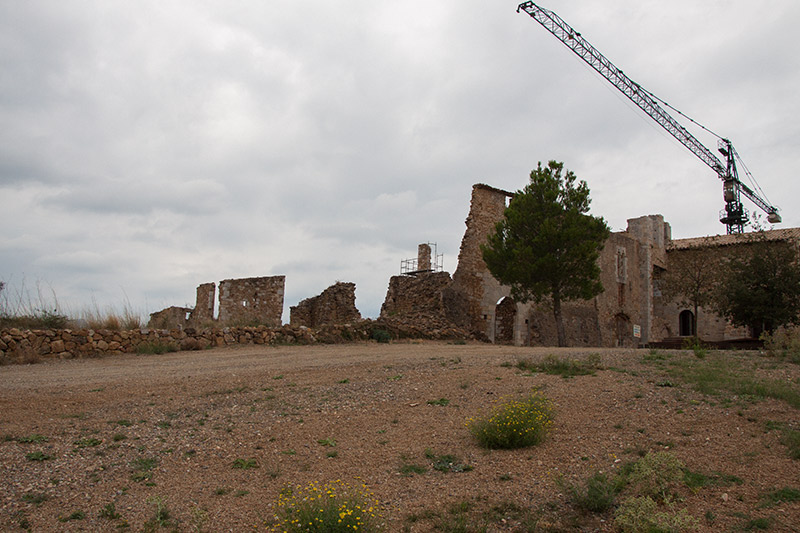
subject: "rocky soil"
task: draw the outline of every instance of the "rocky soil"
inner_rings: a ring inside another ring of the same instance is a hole
[[[578,510],[563,487],[581,483],[598,470],[612,474],[649,451],[671,451],[692,471],[715,481],[699,488],[679,487],[675,506],[697,518],[700,531],[740,531],[765,527],[770,531],[799,531],[800,503],[770,500],[767,495],[779,488],[800,489],[800,461],[789,458],[782,428],[799,428],[798,410],[783,401],[722,394],[705,396],[670,372],[696,360],[691,351],[571,350],[418,342],[384,344],[367,343],[332,346],[255,346],[153,355],[129,355],[0,367],[0,531],[243,531],[268,530],[277,497],[283,488],[339,479],[367,485],[378,500],[388,531],[614,531],[613,512],[591,514]],[[464,423],[504,399],[524,396],[536,388],[553,401],[556,409],[555,425],[543,445],[516,451],[486,451],[475,444]],[[747,368],[748,374],[800,387],[800,366],[750,353],[710,353],[708,360],[727,359]],[[569,378],[517,369],[517,360],[538,361],[550,354],[579,360],[598,353],[601,367],[592,374]],[[464,471],[436,471],[431,456],[454,455]],[[408,474],[410,464],[425,471]]]

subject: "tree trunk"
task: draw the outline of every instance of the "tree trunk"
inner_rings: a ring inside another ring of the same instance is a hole
[[[567,345],[562,313],[560,295],[554,291],[553,298],[553,308],[558,340],[558,347],[566,347]]]

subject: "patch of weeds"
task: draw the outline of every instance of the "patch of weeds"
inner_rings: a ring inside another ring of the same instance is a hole
[[[785,487],[781,489],[771,491],[762,495],[760,499],[759,507],[771,507],[783,503],[787,503],[800,501],[800,490],[789,487]]]
[[[117,433],[113,435],[112,439],[114,442],[118,442],[127,439],[127,437],[125,434],[121,433]]]
[[[458,457],[450,454],[440,455],[435,454],[430,448],[425,451],[425,457],[432,462],[433,469],[440,472],[467,472],[473,470],[473,466],[463,463],[461,463]]]
[[[378,510],[379,503],[365,485],[355,488],[338,481],[322,485],[312,482],[306,486],[293,489],[284,489],[279,496],[276,505],[277,530],[289,533],[298,533],[302,531],[336,532],[345,531],[361,531],[365,533],[376,531],[380,528],[381,517]]]
[[[716,395],[725,392],[741,396],[748,396],[759,399],[770,398],[781,400],[796,408],[800,408],[800,389],[784,381],[753,378],[752,372],[729,358],[716,357],[701,361],[683,361],[680,365],[676,365],[671,372],[677,377],[693,385],[696,390],[706,395]]]
[[[406,462],[405,458],[401,458],[402,462],[399,468],[400,474],[406,477],[409,477],[415,474],[423,474],[428,470],[425,466],[417,464],[411,463]]]
[[[112,502],[107,504],[99,511],[98,516],[105,519],[111,520],[115,520],[121,517],[121,516],[116,510],[115,504]]]
[[[551,354],[546,356],[541,362],[537,363],[530,360],[520,360],[516,365],[518,369],[530,372],[540,372],[552,375],[559,375],[564,378],[569,378],[582,375],[594,375],[596,371],[602,369],[600,354],[591,354],[580,360],[561,358]]]
[[[137,458],[130,463],[133,470],[131,477],[132,481],[139,482],[146,481],[152,479],[152,470],[158,463],[158,458]]]
[[[175,525],[171,519],[171,514],[164,499],[158,495],[154,497],[148,498],[147,502],[151,504],[155,507],[152,518],[144,524],[144,531],[154,531],[159,528],[169,528]]]
[[[334,450],[326,453],[326,457],[330,458],[334,458],[338,457],[338,452]]]
[[[161,421],[157,423],[156,426],[161,429],[167,429],[171,427],[171,422],[167,421]]]
[[[793,460],[800,460],[800,431],[787,428],[783,430],[783,435],[781,439],[781,443],[787,446],[789,455]]]
[[[215,495],[221,496],[224,495],[229,494],[232,490],[231,488],[227,487],[220,487],[215,490]]]
[[[26,459],[30,461],[44,461],[49,460],[53,458],[53,456],[46,454],[41,451],[31,452],[26,454]]]
[[[170,352],[178,352],[178,348],[175,344],[156,341],[152,342],[144,342],[139,344],[136,349],[136,353],[142,355],[158,355]]]
[[[509,481],[513,480],[513,476],[511,474],[505,473],[506,474],[502,474],[497,478],[501,481]]]
[[[404,376],[401,374],[397,374],[399,375],[395,375],[389,378],[390,381],[397,381],[401,380]]]
[[[31,435],[14,439],[11,436],[11,440],[15,440],[20,443],[40,443],[47,442],[48,438],[46,436],[38,434],[33,434]],[[5,439],[8,440],[10,439]]]
[[[23,502],[38,505],[49,499],[46,493],[29,492],[24,494],[21,498]]]
[[[76,511],[65,517],[58,517],[59,522],[67,522],[73,520],[83,520],[86,516],[86,512],[80,511]]]
[[[773,521],[769,518],[760,517],[762,518],[749,519],[746,523],[741,526],[744,531],[765,530],[769,530]]]
[[[431,400],[427,401],[428,406],[429,405],[446,406],[450,403],[450,400],[445,398],[441,398],[437,400]]]
[[[346,384],[350,382],[350,380],[346,378],[341,380],[340,380],[336,383],[342,384]]]
[[[647,495],[639,497],[630,497],[623,500],[615,512],[615,526],[623,533],[679,532],[698,528],[699,521],[691,516],[686,509],[675,510],[668,504],[666,510],[660,511],[657,503]]]
[[[253,469],[259,467],[258,461],[254,458],[244,459],[240,458],[235,460],[232,464],[232,468],[237,469]]]
[[[235,497],[243,497],[249,494],[249,492],[248,490],[240,489],[241,490],[237,490],[234,494]]]
[[[318,439],[317,443],[323,446],[334,447],[336,446],[336,442],[334,439],[330,438],[325,438],[327,439]]]
[[[671,491],[677,483],[684,479],[684,465],[679,459],[669,452],[651,452],[635,463],[628,479],[631,485],[637,487],[637,493],[647,497],[665,500],[670,496]]]
[[[83,438],[85,439],[80,439],[73,442],[76,448],[80,448],[95,447],[101,445],[103,440],[95,438]]]
[[[625,482],[623,477],[612,478],[601,472],[598,472],[586,480],[584,484],[579,486],[568,484],[563,484],[563,488],[577,507],[585,511],[596,513],[602,513],[614,506],[616,498],[620,491],[624,488]]]
[[[296,455],[296,451],[293,449],[288,449],[281,452],[281,453],[285,455]]]
[[[701,472],[692,471],[688,469],[684,469],[684,476],[683,480],[685,485],[694,492],[702,488],[710,486],[727,486],[732,484],[743,485],[743,480],[736,476],[714,472],[710,474],[705,474]]]
[[[487,416],[467,420],[467,426],[480,445],[489,449],[513,449],[531,446],[538,444],[545,438],[547,432],[553,423],[553,410],[551,401],[536,391],[525,399],[506,401],[494,408]]]

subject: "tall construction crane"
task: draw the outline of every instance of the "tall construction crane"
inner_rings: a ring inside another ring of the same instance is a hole
[[[725,201],[725,208],[720,213],[720,222],[726,225],[728,234],[742,233],[748,221],[748,213],[741,203],[742,194],[765,212],[769,223],[780,223],[781,219],[778,208],[769,204],[763,196],[740,181],[736,163],[737,159],[741,161],[730,140],[718,136],[718,150],[725,158],[724,163],[659,105],[659,101],[696,124],[696,122],[640,86],[628,77],[555,13],[528,1],[518,5],[517,12],[523,11],[538,22],[596,71],[613,85],[714,171],[723,182],[723,197]],[[761,191],[749,171],[743,166],[756,190]]]

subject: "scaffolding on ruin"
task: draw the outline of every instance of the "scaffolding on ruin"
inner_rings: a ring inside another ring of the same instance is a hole
[[[413,258],[401,260],[400,275],[413,275],[430,272],[443,272],[443,254],[438,254],[437,243],[428,242],[423,244],[427,245],[430,249],[431,253],[428,261],[424,261],[420,256]],[[429,263],[429,268],[421,268],[423,262]]]

